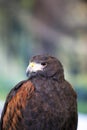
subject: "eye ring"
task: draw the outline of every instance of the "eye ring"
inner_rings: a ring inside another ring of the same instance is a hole
[[[47,66],[47,63],[46,62],[42,62],[41,65],[43,66]]]

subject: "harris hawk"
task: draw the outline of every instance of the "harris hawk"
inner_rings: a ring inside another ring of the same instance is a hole
[[[35,56],[31,59],[26,71],[28,78],[29,79],[20,82],[11,90],[7,97],[3,110],[1,117],[1,121],[0,125],[1,129],[0,130],[76,130],[77,128],[78,117],[77,110],[77,97],[76,93],[70,84],[65,80],[63,67],[59,60],[54,57],[46,55],[38,55],[36,56]]]

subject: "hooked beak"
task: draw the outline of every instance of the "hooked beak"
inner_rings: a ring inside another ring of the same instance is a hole
[[[43,71],[43,67],[44,68],[40,63],[33,62],[30,62],[26,70],[26,76],[27,74],[28,78],[31,73],[36,73],[38,71]]]

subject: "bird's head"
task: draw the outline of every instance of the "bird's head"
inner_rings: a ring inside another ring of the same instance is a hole
[[[46,55],[38,55],[33,57],[32,58],[30,61],[28,66],[26,70],[26,73],[28,77],[32,77],[38,75],[44,76],[47,77],[51,77],[54,76],[58,71],[59,75],[61,72],[63,76],[63,69],[61,64],[58,59],[57,59],[54,57]]]

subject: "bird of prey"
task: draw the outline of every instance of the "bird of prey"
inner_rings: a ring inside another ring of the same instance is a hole
[[[44,55],[38,55],[33,57],[32,57],[30,61],[26,71],[28,78],[29,79],[20,82],[11,90],[7,97],[3,110],[1,117],[1,130],[76,130],[77,128],[78,117],[77,110],[77,97],[76,93],[70,84],[65,80],[63,67],[59,60],[56,58],[52,56]]]

